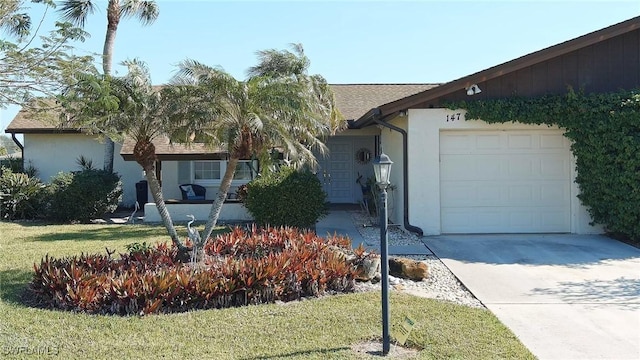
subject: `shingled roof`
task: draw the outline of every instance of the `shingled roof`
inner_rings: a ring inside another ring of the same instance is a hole
[[[336,105],[346,120],[352,120],[357,119],[373,108],[436,87],[439,84],[332,84],[331,87],[335,95]]]
[[[171,143],[169,139],[165,137],[158,137],[153,142],[155,146],[155,151],[159,161],[172,161],[183,160],[187,158],[190,160],[225,160],[227,156],[226,152],[222,149],[214,149],[201,143],[195,143],[188,145],[183,144]],[[126,137],[120,153],[124,160],[129,161],[134,161],[133,150],[136,142],[131,139]]]
[[[437,84],[332,84],[331,87],[335,95],[336,105],[346,120],[357,119],[373,108],[432,88],[438,86]],[[194,144],[188,147],[180,144],[171,144],[167,138],[161,138],[154,141],[156,152],[161,160],[175,160],[187,155],[191,158],[210,159],[225,158],[222,152],[206,148],[201,144]],[[6,129],[5,133],[79,133],[79,129],[71,128],[61,128],[29,116],[26,111],[20,111]],[[125,140],[121,153],[125,160],[132,160],[133,142]]]
[[[78,128],[66,127],[58,125],[54,125],[53,121],[49,122],[44,120],[44,116],[50,117],[54,112],[44,113],[46,114],[41,113],[36,116],[29,113],[29,111],[22,109],[16,115],[4,131],[7,133],[36,133],[40,134],[53,133],[79,133],[82,131]]]

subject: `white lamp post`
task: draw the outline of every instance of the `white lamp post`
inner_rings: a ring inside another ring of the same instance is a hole
[[[381,201],[380,218],[380,232],[381,254],[381,266],[382,306],[382,323],[383,329],[382,333],[383,343],[382,355],[388,355],[390,348],[389,323],[389,282],[388,259],[388,238],[387,234],[388,226],[387,201],[387,189],[390,184],[390,175],[391,167],[393,163],[387,155],[383,153],[373,161],[373,166],[377,184],[381,190],[380,203]]]

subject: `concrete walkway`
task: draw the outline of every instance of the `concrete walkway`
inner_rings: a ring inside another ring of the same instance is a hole
[[[318,221],[316,225],[316,234],[323,237],[336,234],[338,235],[347,236],[351,239],[352,245],[354,248],[359,246],[360,243],[365,243],[365,240],[359,232],[353,222],[349,211],[343,210],[331,210],[327,216]]]
[[[614,240],[601,236],[557,235],[467,235],[427,237],[423,240],[477,298],[482,301],[539,359],[640,359],[640,250]]]
[[[352,247],[356,248],[362,243],[367,250],[377,252],[379,255],[380,251],[379,237],[374,241],[369,239],[365,239],[355,226],[362,226],[354,223],[350,212],[346,210],[331,210],[327,216],[319,221],[316,225],[316,233],[320,236],[333,235],[334,233],[340,235],[346,235],[351,239]],[[395,255],[399,256],[406,255],[432,255],[431,251],[422,243],[418,241],[414,244],[408,245],[390,245],[394,243],[390,240],[389,251],[389,255]],[[375,226],[375,232],[379,235],[379,228]]]

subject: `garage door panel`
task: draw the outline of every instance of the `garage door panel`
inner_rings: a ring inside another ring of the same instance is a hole
[[[544,150],[547,149],[559,149],[563,150],[569,148],[568,140],[561,134],[540,134],[540,148]]]
[[[509,149],[532,149],[534,146],[534,142],[535,140],[532,135],[528,134],[518,134],[514,135],[507,136],[508,140],[507,144]]]
[[[547,154],[537,155],[533,154],[515,155],[475,154],[467,154],[463,155],[441,155],[441,180],[461,180],[465,179],[486,180],[517,179],[558,179],[565,180],[570,177],[570,161],[566,159],[559,159],[556,154]]]
[[[500,174],[504,172],[504,162],[498,161],[490,155],[480,155],[472,157],[465,155],[446,155],[441,157],[441,179],[452,180],[465,180],[471,178],[481,180],[493,180],[501,177]]]
[[[531,185],[527,185],[523,184],[522,185],[518,184],[519,185],[513,185],[508,188],[508,203],[528,204],[532,203],[534,199],[534,190]]]
[[[507,164],[507,179],[529,179],[536,175],[537,171],[539,168],[536,163],[539,160],[534,157],[530,156],[518,156],[510,157],[502,155],[501,156],[503,162],[504,160]]]
[[[569,143],[558,130],[533,130],[529,131],[451,131],[441,133],[441,225],[443,233],[542,232],[570,232],[570,180],[571,172]]]
[[[529,207],[556,206],[563,207],[570,199],[570,185],[563,181],[547,181],[541,182],[531,181],[523,182],[513,181],[497,183],[493,182],[486,182],[452,181],[441,184],[441,206],[449,208],[462,207],[497,207],[514,206]]]
[[[441,142],[441,154],[444,150],[444,152],[449,154],[464,153],[469,153],[472,149],[472,145],[470,141],[471,136],[465,135],[458,135],[452,134],[448,136],[445,142]]]
[[[487,135],[478,135],[474,138],[476,139],[475,144],[475,149],[480,150],[497,150],[503,148],[502,140],[501,136],[496,134],[491,134]]]
[[[562,180],[570,178],[570,173],[571,167],[569,159],[559,159],[556,157],[551,157],[547,156],[540,159],[540,177],[546,179],[562,179]]]
[[[466,211],[463,209],[443,209],[442,220],[442,232],[451,234],[460,233],[499,233],[566,232],[566,222],[569,221],[569,214],[554,208],[542,208],[537,212],[528,211],[515,207],[505,209],[489,208],[479,208],[474,211]]]

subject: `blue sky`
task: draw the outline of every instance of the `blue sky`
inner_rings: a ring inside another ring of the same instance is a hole
[[[284,49],[291,43],[302,43],[311,62],[311,72],[321,74],[331,83],[434,83],[450,81],[535,51],[640,15],[640,2],[636,1],[445,1],[254,1],[221,1],[207,0],[193,1],[157,0],[160,11],[159,19],[150,26],[142,27],[133,19],[123,20],[119,28],[115,47],[114,64],[128,58],[140,58],[149,64],[154,84],[165,83],[175,71],[175,64],[186,58],[192,58],[210,65],[219,65],[238,78],[244,78],[246,69],[256,63],[255,51],[269,48]],[[92,34],[86,42],[77,45],[77,54],[101,53],[106,25],[106,0],[98,2],[99,11],[89,18],[85,29]],[[15,107],[0,110],[0,129],[4,129],[19,110]],[[53,23],[57,15],[51,12],[44,22],[45,28]],[[123,67],[115,66],[117,72],[122,73]]]

